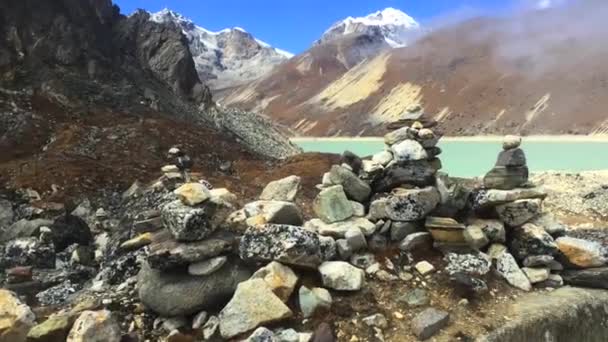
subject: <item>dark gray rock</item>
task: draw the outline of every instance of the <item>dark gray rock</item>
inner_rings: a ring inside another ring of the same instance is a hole
[[[510,244],[510,252],[519,260],[523,260],[530,256],[539,255],[554,255],[558,252],[558,248],[553,238],[540,227],[530,224],[526,224],[520,227],[517,227],[512,230],[512,236]]]
[[[376,233],[369,238],[368,243],[368,248],[372,251],[376,252],[380,252],[386,250],[388,243],[387,237],[381,234],[377,233]]]
[[[521,167],[526,166],[526,158],[525,154],[523,150],[519,148],[504,150],[499,153],[497,161],[495,165],[497,166],[512,167]]]
[[[334,184],[342,186],[347,197],[358,202],[364,202],[370,197],[371,189],[369,185],[358,177],[354,172],[349,170],[341,166],[333,165],[329,173],[330,181]]]
[[[413,332],[419,340],[425,340],[431,337],[448,325],[449,321],[449,313],[444,311],[433,308],[428,308],[420,313],[413,319],[411,324]]]
[[[600,268],[593,268],[581,270],[567,270],[561,273],[561,275],[565,283],[573,286],[577,286],[593,288],[608,289],[608,267],[604,267]]]
[[[517,188],[527,183],[529,173],[528,168],[524,166],[520,167],[510,167],[496,166],[484,176],[483,182],[485,187],[491,189],[509,190]]]
[[[420,225],[414,222],[398,222],[396,221],[391,223],[390,230],[390,237],[391,241],[401,241],[407,236],[416,232],[420,230]]]
[[[430,233],[426,232],[417,232],[419,233],[414,233],[407,236],[399,245],[399,249],[406,252],[410,252],[419,248],[423,248],[431,245],[432,241],[432,237]]]
[[[383,173],[372,185],[374,193],[387,192],[400,185],[405,184],[410,184],[418,186],[424,186],[433,185],[435,181],[434,175],[436,171],[428,161],[424,160],[415,161],[396,163],[386,168]]]
[[[92,235],[89,227],[85,221],[77,216],[67,215],[62,215],[55,220],[53,224],[49,227],[52,232],[52,239],[57,252],[61,251],[73,244],[87,245],[91,243],[92,239]]]
[[[522,225],[536,217],[542,212],[542,203],[540,199],[524,199],[509,203],[500,205],[496,207],[496,211],[501,221],[507,225],[513,227]]]
[[[161,272],[154,270],[144,263],[138,277],[139,296],[143,304],[159,314],[168,317],[193,314],[223,305],[229,300],[239,283],[248,279],[252,274],[249,269],[239,264],[237,260],[231,260],[219,270],[207,276],[192,276],[185,273]]]
[[[318,266],[323,260],[323,253],[321,253],[321,246],[319,237],[317,234],[296,226],[268,224],[260,227],[252,227],[247,230],[241,239],[239,247],[239,255],[243,260],[253,262],[263,262],[276,261],[290,265],[300,266],[314,268]]]
[[[32,237],[21,238],[10,241],[4,247],[4,251],[0,255],[0,269],[4,269],[19,266],[32,266],[36,268],[55,268],[55,249],[52,242]]]
[[[233,239],[229,237],[213,237],[206,240],[196,242],[182,243],[177,242],[171,239],[160,242],[156,242],[150,245],[150,251],[147,258],[148,263],[152,268],[160,270],[170,270],[176,268],[182,267],[214,257],[228,251],[232,248]]]
[[[450,282],[454,290],[456,295],[467,298],[473,297],[480,294],[488,291],[488,287],[485,281],[481,279],[466,273],[455,273],[450,275]]]

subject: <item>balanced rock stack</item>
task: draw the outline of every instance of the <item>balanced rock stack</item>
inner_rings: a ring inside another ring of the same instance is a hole
[[[520,148],[521,142],[521,137],[515,136],[506,136],[503,142],[503,151],[500,152],[494,168],[484,176],[484,186],[488,188],[492,188],[504,190],[508,190],[523,186],[528,180],[529,171],[526,162],[526,157],[524,151]]]

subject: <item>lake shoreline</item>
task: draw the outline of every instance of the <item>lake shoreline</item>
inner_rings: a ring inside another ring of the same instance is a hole
[[[531,135],[531,136],[522,136],[523,141],[545,142],[553,142],[557,141],[564,142],[608,142],[608,135]],[[334,141],[350,141],[354,140],[361,141],[368,141],[372,142],[383,141],[383,137],[293,137],[289,139],[293,142],[304,142],[325,141],[329,142]],[[478,136],[445,136],[440,139],[443,141],[476,142],[502,142],[504,136],[498,135],[482,135]]]

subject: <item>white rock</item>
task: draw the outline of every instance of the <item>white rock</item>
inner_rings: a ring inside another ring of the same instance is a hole
[[[421,144],[413,140],[405,140],[392,146],[392,151],[394,156],[394,160],[398,162],[424,160],[428,158],[428,154]]]
[[[219,256],[213,258],[192,264],[188,266],[188,274],[196,276],[203,276],[208,275],[220,269],[227,261],[227,256]]]
[[[340,261],[329,261],[323,263],[319,268],[324,286],[337,290],[348,291],[356,291],[360,290],[364,283],[365,279],[365,275],[364,271],[346,262]]]
[[[299,304],[302,311],[304,317],[306,318],[310,317],[320,310],[330,310],[332,303],[332,299],[331,295],[327,289],[321,288],[316,287],[311,289],[305,286],[301,286],[299,290]]]
[[[260,197],[261,200],[288,201],[294,201],[297,194],[300,188],[301,178],[297,176],[294,175],[278,180],[270,182],[264,189]]]
[[[421,261],[417,263],[416,263],[414,267],[422,276],[429,274],[435,271],[435,267],[427,261]]]
[[[117,322],[113,317],[110,311],[104,310],[99,311],[83,311],[73,325],[65,342],[119,342],[121,339],[121,335],[120,328]]]
[[[550,270],[547,268],[533,268],[525,267],[521,269],[526,275],[532,284],[542,282],[548,279],[550,274]]]
[[[508,283],[515,287],[525,291],[530,291],[532,287],[530,282],[526,275],[519,267],[515,259],[511,254],[507,252],[503,252],[497,259],[496,267],[497,271],[502,277],[506,279]]]
[[[379,164],[383,166],[387,166],[393,159],[393,155],[392,152],[388,151],[382,151],[377,153],[372,157],[372,161]]]

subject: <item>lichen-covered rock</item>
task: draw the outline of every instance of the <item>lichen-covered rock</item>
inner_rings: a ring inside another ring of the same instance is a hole
[[[121,336],[120,327],[112,315],[110,311],[104,310],[100,311],[86,311],[82,312],[74,324],[67,338],[66,342],[117,342],[121,341]]]
[[[231,208],[221,203],[214,201],[207,201],[201,205],[196,207],[192,207],[184,204],[179,199],[166,204],[162,207],[161,214],[164,226],[171,232],[176,240],[181,241],[193,241],[202,240],[210,235],[224,222],[231,212]]]
[[[8,242],[4,248],[4,253],[3,253],[0,245],[0,268],[4,269],[19,266],[32,266],[38,268],[55,268],[55,261],[56,259],[55,248],[53,244],[50,240],[40,239],[33,237],[21,238]]]
[[[252,279],[239,284],[234,295],[230,301],[222,310],[219,315],[220,325],[220,331],[223,338],[228,339],[251,330],[261,325],[278,321],[291,317],[293,313],[272,291],[263,279]]]
[[[25,342],[29,330],[35,323],[35,315],[28,306],[20,301],[13,293],[3,289],[0,289],[0,342]]]
[[[419,189],[395,189],[392,194],[387,197],[378,199],[372,202],[370,206],[370,217],[377,219],[389,219],[393,221],[416,221],[425,217],[436,207],[440,200],[439,192],[433,187],[426,187]]]
[[[519,200],[509,203],[500,205],[496,207],[496,211],[501,221],[507,225],[513,227],[522,225],[536,217],[541,213],[542,207],[542,201],[539,199],[525,199],[523,200]]]
[[[588,268],[604,266],[608,261],[605,255],[605,251],[599,243],[572,237],[561,237],[556,240],[557,246],[562,255],[564,255],[571,264],[584,268]]]
[[[517,227],[512,230],[512,236],[510,246],[511,253],[519,260],[522,260],[529,256],[536,255],[553,255],[557,253],[558,249],[554,239],[540,227],[530,224],[526,224],[520,227]]]
[[[205,276],[193,276],[186,273],[162,272],[152,269],[146,264],[142,265],[138,278],[139,297],[143,304],[159,314],[168,317],[194,314],[204,310],[224,304],[231,297],[239,283],[249,278],[251,273],[248,269],[236,261],[230,261],[217,271]]]
[[[491,264],[491,260],[489,256],[483,253],[469,254],[461,254],[449,253],[443,258],[447,263],[445,270],[450,275],[458,273],[465,273],[470,275],[481,276],[486,275],[490,270]]]
[[[306,267],[315,268],[324,260],[321,252],[319,236],[315,233],[296,226],[268,224],[260,227],[253,227],[248,229],[242,237],[239,246],[239,253],[241,258],[246,261],[263,262],[277,261],[285,264]]]
[[[342,166],[335,165],[330,169],[329,177],[332,184],[341,185],[347,197],[358,202],[364,202],[369,198],[371,191],[370,186],[365,182],[359,178],[356,174]]]
[[[526,275],[519,267],[515,259],[509,252],[504,252],[497,257],[496,268],[497,272],[511,285],[522,290],[526,291],[530,291],[532,287],[530,282]]]
[[[414,140],[405,140],[395,144],[391,146],[391,150],[393,154],[395,162],[404,162],[411,161],[424,160],[428,158],[428,154],[422,145],[418,142]]]
[[[353,208],[344,191],[343,187],[340,185],[335,185],[322,190],[313,201],[313,209],[316,215],[326,223],[332,223],[345,220],[349,218],[353,215]]]
[[[480,189],[474,192],[471,197],[471,205],[474,210],[480,210],[497,206],[498,205],[525,199],[544,199],[547,195],[547,193],[538,188],[520,188],[516,189],[507,190],[491,189]]]
[[[260,196],[260,200],[272,201],[294,201],[300,188],[301,178],[298,176],[293,175],[282,179],[270,182],[263,190]]]
[[[171,240],[159,243],[154,243],[150,245],[150,251],[147,258],[148,263],[152,268],[160,270],[168,270],[185,266],[215,257],[231,249],[232,245],[232,239],[228,238],[222,238],[214,236],[203,241],[187,242],[182,243]]]

